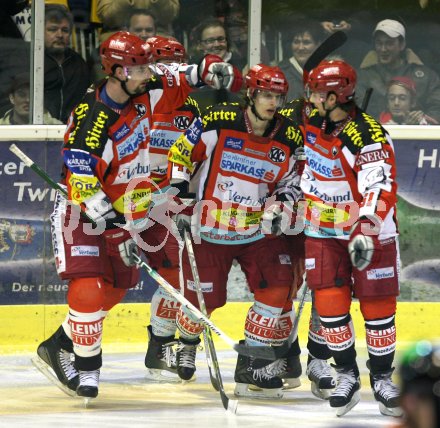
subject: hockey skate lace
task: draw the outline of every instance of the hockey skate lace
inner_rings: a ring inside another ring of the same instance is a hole
[[[337,380],[337,386],[333,394],[333,395],[338,396],[343,396],[348,397],[352,389],[352,387],[355,383],[356,382],[356,378],[353,372],[349,372],[347,373],[338,373]]]
[[[280,376],[282,374],[286,372],[287,366],[287,359],[285,358],[281,358],[276,360],[268,365],[262,368],[261,370],[265,370],[267,375],[270,377]]]
[[[386,400],[388,400],[399,397],[400,393],[398,387],[388,378],[383,379],[375,380],[374,385],[374,389],[376,393],[377,393]]]
[[[177,342],[172,342],[166,344],[162,346],[162,359],[168,367],[172,367],[176,365],[177,360],[176,353],[173,348],[173,347],[176,343]]]
[[[179,365],[182,367],[192,368],[191,369],[195,368],[195,362],[197,346],[193,345],[187,345],[180,343],[177,348],[177,352],[180,352],[179,357]]]
[[[254,369],[253,372],[253,379],[256,381],[269,380],[276,376],[270,373],[272,372],[267,371],[267,366],[264,367],[260,369]]]
[[[100,371],[98,370],[95,370],[91,371],[81,371],[79,372],[80,380],[80,384],[81,386],[85,386],[98,387],[99,379],[99,375]]]
[[[64,374],[69,381],[78,375],[78,372],[75,368],[72,361],[72,354],[66,351],[62,350],[58,352],[58,356],[60,364]]]
[[[307,368],[308,374],[309,374],[314,378],[319,380],[319,379],[327,377],[333,377],[331,367],[327,364],[325,360],[318,359],[314,358],[316,359],[311,360]]]

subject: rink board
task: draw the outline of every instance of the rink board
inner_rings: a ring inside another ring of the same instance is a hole
[[[6,305],[0,307],[0,354],[30,352],[34,351],[39,343],[52,334],[64,319],[67,312],[67,305]],[[118,305],[109,312],[104,324],[104,352],[143,352],[146,348],[146,328],[150,315],[150,304],[132,303]],[[438,325],[438,315],[440,308],[440,303],[416,302],[399,302],[397,313],[397,327],[398,347],[404,346],[408,342],[423,339],[440,339],[440,331]],[[225,333],[237,341],[243,337],[244,320],[251,303],[232,302],[214,312],[212,319]],[[358,346],[364,346],[365,332],[363,321],[358,302],[353,302],[351,312],[354,321]],[[310,303],[306,303],[299,327],[300,345],[305,346],[307,335],[310,310]],[[219,338],[217,342],[218,349],[229,349]]]
[[[2,185],[2,197],[0,207],[0,305],[40,305],[63,304],[66,300],[67,284],[59,279],[56,272],[54,255],[52,249],[49,216],[52,211],[55,194],[40,177],[22,163],[8,148],[12,141],[29,156],[55,180],[59,178],[62,161],[60,153],[64,127],[42,126],[10,126],[0,127],[0,177]],[[440,221],[440,149],[440,127],[397,126],[389,128],[395,144],[398,181],[398,211],[402,268],[400,301],[440,301],[440,242],[437,238],[437,232]],[[125,302],[130,303],[149,302],[157,286],[143,270],[137,287],[128,291]],[[234,291],[227,301],[246,301],[250,299],[237,298]]]

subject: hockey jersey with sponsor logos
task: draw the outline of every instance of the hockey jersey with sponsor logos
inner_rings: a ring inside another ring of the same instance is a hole
[[[246,111],[237,104],[220,104],[207,109],[201,117],[195,120],[170,149],[169,161],[193,170],[193,165],[197,164],[199,181],[197,192],[197,211],[200,215],[201,233],[202,239],[215,243],[226,244],[238,244],[255,241],[264,237],[261,231],[261,219],[264,208],[274,201],[278,184],[288,177],[295,185],[299,193],[299,175],[295,174],[295,150],[302,145],[302,133],[288,120],[280,115],[276,114],[264,136],[257,136],[253,134]],[[296,193],[292,198],[298,198]]]
[[[185,101],[184,105],[170,112],[162,111],[158,111],[153,114],[152,123],[150,134],[150,147],[151,177],[157,183],[166,184],[164,180],[167,180],[168,157],[168,153],[171,147],[181,134],[188,128],[195,118],[200,117],[200,112],[198,104],[196,100],[189,96]]]
[[[361,216],[375,217],[382,220],[380,238],[383,239],[397,235],[397,222],[396,215],[397,189],[395,155],[393,143],[387,131],[373,118],[357,107],[349,114],[348,118],[338,123],[327,123],[326,118],[320,116],[317,110],[303,111],[309,106],[293,101],[281,112],[300,124],[303,132],[306,163],[300,184],[306,200],[305,234],[309,236],[321,238],[333,238],[348,239],[351,226]]]
[[[163,188],[167,183],[157,185],[151,179],[151,162],[149,149],[152,115],[155,111],[171,111],[183,105],[191,89],[186,80],[184,72],[176,70],[171,77],[159,73],[148,82],[146,94],[132,97],[121,112],[111,108],[102,102],[100,94],[106,81],[101,82],[95,90],[90,90],[72,112],[68,122],[64,139],[63,154],[66,175],[65,179],[70,201],[79,204],[102,189],[109,198],[115,211],[121,214],[129,214],[135,220],[145,217],[150,205],[152,194]]]

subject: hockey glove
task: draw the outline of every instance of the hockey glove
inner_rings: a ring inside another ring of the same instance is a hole
[[[198,75],[201,82],[216,89],[226,89],[232,92],[237,92],[241,89],[243,82],[243,78],[239,70],[231,64],[223,61],[221,57],[215,55],[207,54],[201,61],[198,66]]]
[[[119,256],[127,267],[133,266],[136,264],[134,259],[133,254],[139,255],[138,248],[137,244],[132,238],[129,232],[124,229],[120,229],[106,230],[103,235],[104,236],[108,255],[116,257]]]
[[[282,218],[281,209],[280,205],[274,204],[264,210],[262,218],[262,232],[265,234],[270,234],[278,236],[282,234],[281,227],[281,222]]]
[[[180,236],[184,239],[184,230],[194,233],[195,227],[195,223],[192,229],[192,223],[195,219],[193,217],[194,213],[195,201],[194,199],[180,199],[182,204],[179,208],[180,212],[174,216],[174,220],[176,223]]]
[[[89,198],[84,200],[83,204],[86,209],[86,213],[91,219],[97,223],[103,219],[107,221],[112,219],[116,219],[117,215],[113,208],[109,198],[102,190],[100,190]]]
[[[378,238],[379,230],[376,224],[370,219],[362,216],[353,226],[350,235],[350,240],[348,245],[348,249],[352,265],[356,268],[361,271],[368,267],[371,263],[377,263],[380,259],[382,248]]]

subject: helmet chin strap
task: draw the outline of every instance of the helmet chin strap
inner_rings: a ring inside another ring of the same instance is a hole
[[[259,120],[263,121],[266,120],[262,118],[257,111],[255,107],[255,102],[254,104],[253,99],[251,99],[251,110],[253,114],[254,114],[258,121]]]
[[[137,94],[134,94],[130,93],[127,88],[126,85],[127,80],[122,80],[118,78],[114,73],[112,76],[112,77],[119,81],[121,85],[121,87],[124,91],[129,97],[132,97]]]

